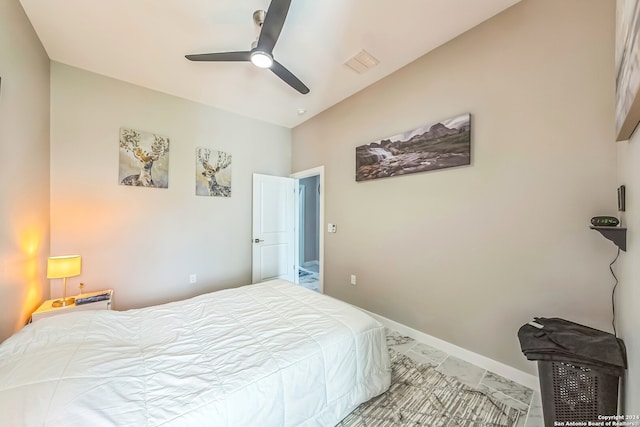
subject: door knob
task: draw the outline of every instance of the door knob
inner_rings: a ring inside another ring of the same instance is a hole
[[[264,242],[264,240],[256,238],[255,240],[254,238],[254,243],[257,243]]]

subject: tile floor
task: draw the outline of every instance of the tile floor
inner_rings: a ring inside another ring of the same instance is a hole
[[[302,264],[300,267],[299,273],[302,275],[299,278],[299,284],[304,287],[310,289],[314,291],[319,292],[319,267],[317,261],[313,261]]]
[[[516,427],[544,427],[540,393],[522,385],[448,354],[435,348],[394,331],[387,330],[387,340],[389,347],[409,357],[417,362],[434,366],[439,371],[445,374],[456,378],[463,383],[489,394],[496,399],[522,411],[523,415],[520,419]]]

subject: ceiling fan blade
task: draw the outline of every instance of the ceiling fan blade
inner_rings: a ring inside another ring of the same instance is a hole
[[[291,0],[272,0],[268,9],[258,38],[257,49],[271,53],[278,39],[285,21],[290,6]]]
[[[185,55],[188,60],[195,61],[250,61],[250,56],[251,52],[247,51],[239,51],[237,52],[224,52],[203,54],[199,54]]]
[[[272,72],[282,79],[282,80],[302,94],[306,94],[310,91],[308,87],[293,74],[281,64],[274,60],[272,67],[270,68]]]

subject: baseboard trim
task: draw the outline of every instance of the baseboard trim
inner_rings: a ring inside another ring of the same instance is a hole
[[[540,391],[538,376],[530,374],[461,347],[455,345],[404,325],[374,313],[358,307],[361,310],[365,312],[377,320],[386,327],[434,347],[451,355],[497,374],[501,376],[528,387],[536,391]]]

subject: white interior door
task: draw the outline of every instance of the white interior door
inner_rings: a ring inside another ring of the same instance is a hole
[[[289,280],[295,282],[296,277],[295,236],[295,201],[297,180],[291,178],[253,174],[253,221],[252,282],[256,283],[277,278]]]

